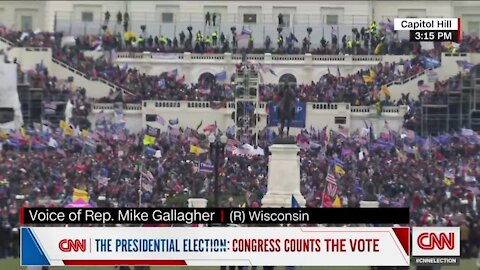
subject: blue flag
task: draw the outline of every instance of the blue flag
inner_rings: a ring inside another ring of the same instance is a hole
[[[227,80],[227,75],[226,71],[221,71],[223,72],[220,72],[215,75],[215,79],[218,81],[223,81]]]
[[[336,159],[333,159],[331,163],[333,164],[331,165],[337,165],[345,169],[346,168],[346,164],[341,160],[338,158],[334,158]]]
[[[214,165],[207,163],[200,163],[199,166],[199,172],[210,173],[212,173],[214,170]]]
[[[301,208],[301,207],[298,202],[294,196],[295,195],[292,195],[291,204],[291,208]]]
[[[441,63],[437,60],[430,57],[422,57],[420,60],[420,61],[424,66],[426,68],[435,68],[440,67]]]
[[[144,154],[147,156],[154,156],[156,154],[156,150],[150,147],[145,147]]]
[[[18,148],[20,147],[20,143],[18,139],[14,138],[10,138],[12,139],[7,139],[7,144],[13,147]]]
[[[157,83],[159,88],[164,88],[166,85],[165,79],[162,78],[162,79],[157,82],[159,83]]]

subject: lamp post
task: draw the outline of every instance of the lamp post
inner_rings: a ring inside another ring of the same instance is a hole
[[[208,138],[210,145],[210,158],[213,163],[214,167],[214,206],[217,207],[219,206],[219,158],[220,154],[224,155],[223,154],[227,140],[227,137],[224,135],[220,136],[219,141],[216,136],[212,133],[213,134],[210,134]]]

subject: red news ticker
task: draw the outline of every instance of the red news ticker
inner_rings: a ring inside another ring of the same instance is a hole
[[[289,252],[367,252],[380,252],[379,245],[379,239],[377,238],[353,239],[341,238],[330,238],[320,239],[316,238],[288,239],[281,240],[281,239],[242,239],[233,239],[231,245],[232,252],[282,252],[280,251]],[[324,246],[322,249],[322,242],[324,242]]]
[[[117,266],[119,265],[132,266],[187,266],[186,260],[63,260],[64,266]]]

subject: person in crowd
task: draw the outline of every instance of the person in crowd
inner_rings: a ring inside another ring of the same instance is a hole
[[[121,11],[118,11],[117,16],[117,24],[119,24],[119,26],[122,22],[122,15]]]
[[[212,15],[212,20],[213,26],[216,26],[217,13],[215,11]]]
[[[264,43],[266,51],[269,51],[270,50],[271,42],[271,38],[267,35],[265,39],[265,42]]]
[[[110,11],[106,11],[104,15],[105,26],[106,25],[110,24],[109,23],[109,22],[111,15],[109,12]]]
[[[205,15],[205,25],[206,25],[210,26],[211,24],[211,15],[209,11],[207,11],[207,13]]]
[[[186,37],[184,31],[181,31],[179,35],[180,43],[180,44],[182,47],[185,43],[185,39]]]

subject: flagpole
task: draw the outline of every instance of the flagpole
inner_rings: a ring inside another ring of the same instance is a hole
[[[139,183],[139,187],[138,191],[139,195],[138,202],[138,206],[141,207],[142,203],[142,188],[143,172],[142,174],[143,166],[143,156],[142,158],[142,163],[140,165],[139,170],[140,174]]]
[[[330,172],[330,167],[331,169],[330,164],[328,168],[327,175],[325,177],[325,183],[324,188],[322,193],[321,206],[320,208],[325,208],[323,207],[324,205],[323,202],[324,204],[325,191],[327,182],[326,180],[328,176],[328,175]]]
[[[322,193],[321,206],[320,208],[325,208],[322,206],[324,206],[323,202],[324,203],[325,190],[326,186],[325,185]],[[327,174],[328,176],[328,173]],[[326,178],[325,179],[326,181]]]
[[[142,154],[140,162],[139,170],[140,174],[139,183],[138,195],[139,193],[138,203],[138,207],[141,207],[142,203],[142,196],[143,192],[142,191],[143,173],[144,161],[145,145],[143,144],[142,150]]]

